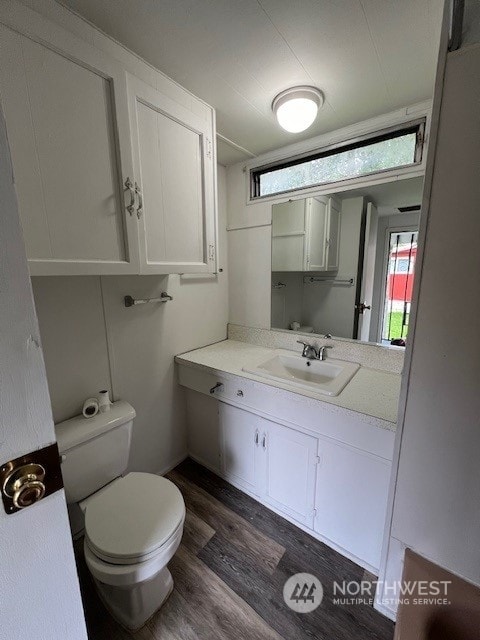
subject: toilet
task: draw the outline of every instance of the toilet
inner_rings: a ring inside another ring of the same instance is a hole
[[[83,514],[85,531],[84,548],[86,562],[103,602],[116,620],[129,630],[139,629],[163,604],[173,590],[173,580],[167,566],[180,544],[185,516],[185,505],[181,493],[171,481],[150,473],[131,472],[123,476],[127,466],[135,410],[127,402],[119,401],[110,405],[110,410],[90,418],[79,416],[56,425],[56,434],[62,461],[62,467],[67,503],[78,506]]]

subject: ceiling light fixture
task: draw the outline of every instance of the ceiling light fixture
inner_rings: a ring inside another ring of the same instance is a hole
[[[324,104],[324,95],[320,90],[314,87],[306,86],[298,86],[286,90],[277,95],[272,102],[272,109],[281,127],[287,131],[293,133],[302,132],[312,125],[316,118],[319,108]]]

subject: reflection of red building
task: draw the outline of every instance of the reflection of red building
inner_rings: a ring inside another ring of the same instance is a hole
[[[403,248],[396,251],[392,251],[390,255],[389,271],[387,285],[387,299],[390,300],[410,303],[412,299],[414,276],[414,271],[417,249],[415,245],[411,248]]]

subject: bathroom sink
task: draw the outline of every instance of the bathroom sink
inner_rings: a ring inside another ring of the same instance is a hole
[[[290,386],[316,392],[324,395],[337,396],[360,368],[360,364],[331,359],[323,360],[310,360],[301,356],[281,352],[252,368],[243,367],[245,372],[273,380],[277,380]]]

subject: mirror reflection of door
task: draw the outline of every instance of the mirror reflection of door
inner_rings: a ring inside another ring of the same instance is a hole
[[[412,297],[418,237],[418,230],[398,230],[389,232],[389,237],[386,261],[386,272],[383,311],[381,341],[385,344],[395,344],[403,347],[407,338]]]
[[[356,310],[358,313],[358,320],[357,337],[364,342],[370,340],[370,331],[375,272],[375,261],[377,244],[378,211],[374,204],[370,202],[367,205],[365,224],[365,235],[363,261],[360,289],[360,299],[356,306]]]

